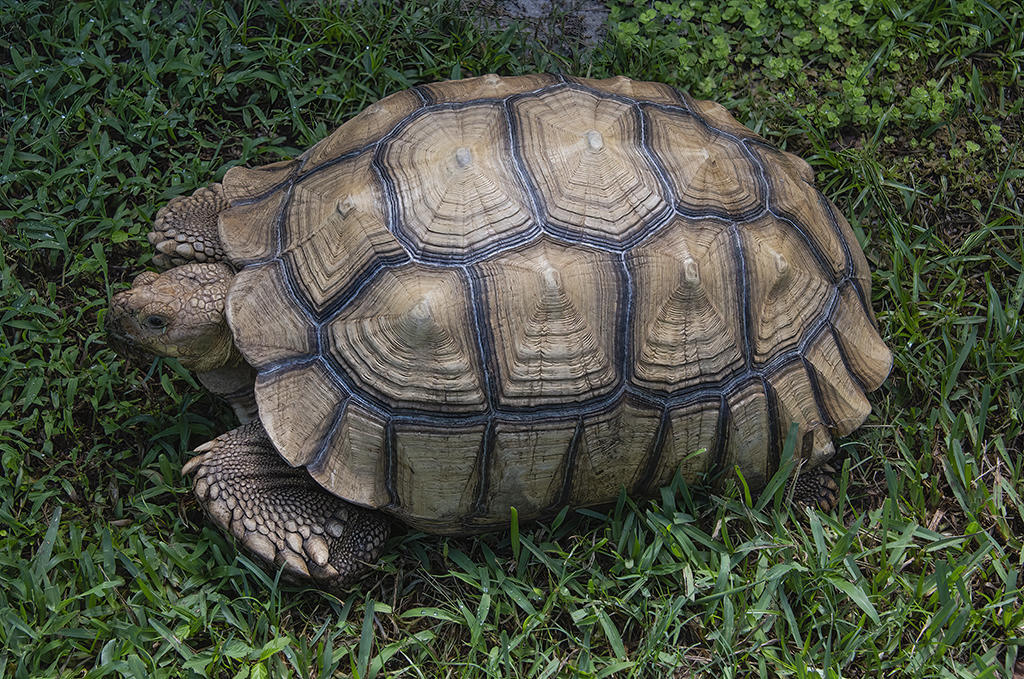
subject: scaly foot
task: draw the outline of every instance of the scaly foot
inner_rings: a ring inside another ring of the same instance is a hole
[[[340,587],[361,575],[376,559],[389,531],[388,521],[382,513],[358,507],[330,494],[315,482],[304,469],[290,467],[273,447],[261,424],[256,421],[235,429],[197,448],[197,454],[183,468],[183,474],[195,472],[194,491],[200,502],[215,522],[232,533],[245,547],[271,564],[284,565],[287,572],[301,579],[310,579],[321,585]]]

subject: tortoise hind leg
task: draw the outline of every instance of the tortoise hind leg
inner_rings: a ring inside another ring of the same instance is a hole
[[[197,189],[191,196],[177,196],[158,211],[154,224],[147,237],[149,241],[158,251],[153,260],[155,265],[163,269],[192,262],[217,262],[225,259],[218,228],[218,216],[229,204],[220,183]]]
[[[839,504],[839,488],[833,478],[834,470],[824,464],[824,466],[802,472],[795,478],[790,480],[787,491],[792,493],[792,501],[796,506],[816,508],[824,512],[832,512]]]
[[[268,562],[285,566],[286,573],[332,587],[341,586],[359,577],[377,557],[389,531],[388,521],[383,514],[347,503],[324,490],[303,469],[290,467],[274,449],[261,424],[256,420],[233,430],[198,448],[197,453],[183,468],[183,473],[195,472],[193,489],[201,504],[216,523],[233,534],[245,547]]]

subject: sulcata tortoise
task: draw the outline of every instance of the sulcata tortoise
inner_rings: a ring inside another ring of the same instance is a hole
[[[167,203],[149,235],[164,273],[143,273],[110,303],[108,330],[119,351],[175,357],[233,406],[244,425],[196,449],[183,471],[195,473],[194,492],[210,516],[256,555],[328,587],[349,582],[374,561],[388,533],[389,516],[422,531],[459,535],[508,525],[512,506],[523,520],[615,499],[621,490],[648,495],[680,473],[686,481],[740,474],[752,488],[762,487],[779,467],[782,445],[793,423],[799,424],[797,453],[805,470],[795,492],[828,506],[837,487],[817,468],[834,453],[831,437],[849,435],[871,412],[865,393],[881,385],[891,367],[891,355],[873,324],[868,265],[848,223],[817,189],[807,163],[770,146],[714,103],[695,100],[669,86],[620,78],[597,80],[544,75],[490,76],[413,87],[375,103],[295,160],[227,171],[223,181]]]

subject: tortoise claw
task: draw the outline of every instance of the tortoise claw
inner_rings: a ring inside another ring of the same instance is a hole
[[[225,260],[219,234],[218,223],[219,214],[229,206],[221,185],[214,184],[197,190],[190,196],[179,196],[168,202],[157,214],[152,230],[146,237],[158,252],[152,259],[157,266],[164,269],[191,262],[216,262]]]
[[[333,587],[342,586],[362,575],[376,558],[389,532],[388,521],[381,513],[357,507],[328,493],[314,481],[304,469],[290,467],[272,446],[261,425],[253,421],[197,448],[200,454],[192,458],[183,469],[184,473],[195,473],[193,488],[200,503],[215,522],[235,536],[247,549],[269,563],[283,567],[290,576]]]

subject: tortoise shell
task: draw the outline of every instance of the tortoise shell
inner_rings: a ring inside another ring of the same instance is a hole
[[[545,75],[506,78],[491,76],[415,87],[378,101],[298,158],[257,169],[233,168],[222,183],[231,206],[219,219],[224,249],[238,273],[229,296],[228,315],[237,345],[259,374],[256,391],[261,420],[281,455],[340,498],[381,509],[424,531],[462,533],[507,523],[512,505],[524,520],[568,506],[612,501],[622,489],[644,495],[670,481],[678,469],[687,480],[739,469],[752,486],[760,486],[776,471],[789,425],[799,423],[800,456],[813,466],[833,454],[831,436],[851,433],[871,411],[864,394],[882,384],[892,360],[873,323],[868,265],[848,223],[813,185],[808,164],[767,144],[714,103],[695,100],[665,85],[625,79],[591,80]]]

